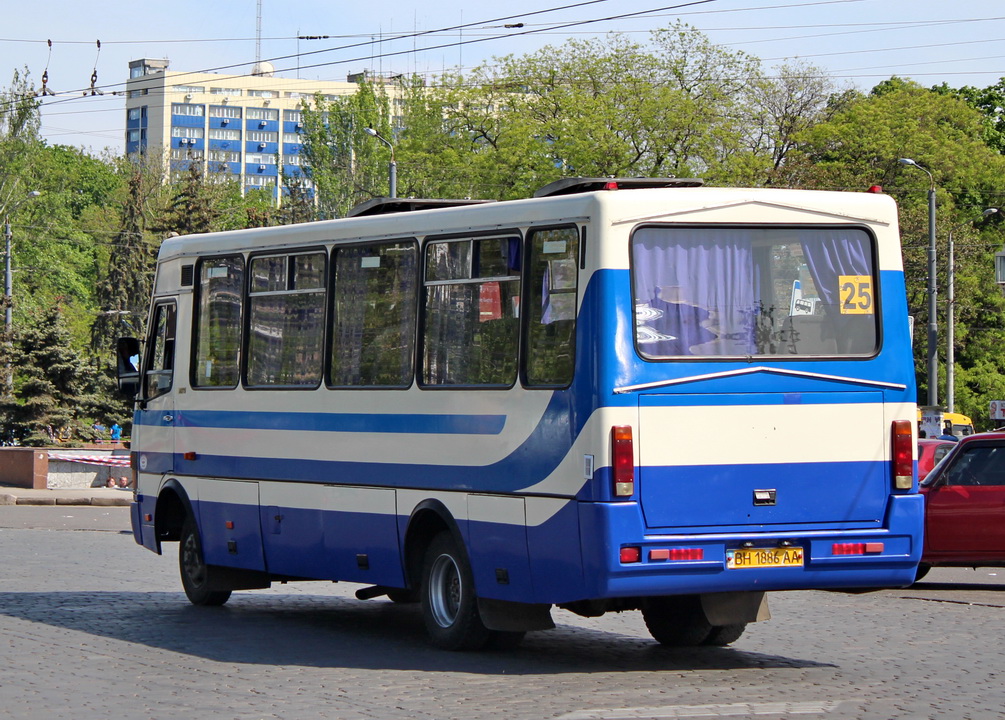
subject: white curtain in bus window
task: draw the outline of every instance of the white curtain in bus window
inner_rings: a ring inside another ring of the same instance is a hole
[[[329,384],[339,387],[406,387],[410,385],[413,371],[413,345],[416,311],[416,290],[418,278],[417,249],[415,242],[394,242],[335,249],[333,256],[333,327]]]
[[[527,311],[527,341],[524,362],[526,385],[551,387],[566,385],[572,381],[575,358],[575,329],[576,325],[579,231],[574,227],[534,231],[530,233],[528,266],[529,304]]]
[[[239,366],[242,326],[242,293],[244,277],[244,260],[241,255],[202,259],[200,263],[198,293],[195,324],[195,365],[192,370],[192,381],[194,387],[235,387],[239,381]]]
[[[249,296],[249,326],[247,383],[252,386],[317,386],[320,382],[322,370],[325,287],[325,253],[317,252],[252,258],[250,267],[251,285]]]
[[[639,229],[632,238],[632,255],[637,348],[643,357],[795,355],[862,355],[874,352],[877,344],[877,293],[871,236],[859,228],[744,228],[659,226]]]
[[[427,385],[471,385],[510,386],[516,381],[518,350],[520,279],[520,237],[492,237],[432,242],[426,245],[424,286],[425,310],[424,316],[422,382]]]

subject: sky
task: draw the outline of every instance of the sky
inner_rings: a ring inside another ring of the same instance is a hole
[[[122,95],[130,59],[169,58],[171,70],[248,74],[256,58],[257,8],[261,4],[260,58],[274,63],[278,77],[344,81],[350,72],[433,74],[470,67],[507,54],[528,54],[569,40],[620,32],[644,43],[649,32],[681,20],[704,32],[713,43],[760,57],[766,69],[797,58],[823,69],[838,83],[866,90],[895,74],[926,85],[989,87],[1005,76],[1005,4],[998,0],[947,3],[943,0],[510,0],[500,5],[486,2],[387,0],[348,3],[329,0],[177,0],[159,3],[106,0],[99,5],[70,0],[50,0],[38,6],[20,4],[0,28],[0,86],[8,87],[15,70],[25,71],[38,88],[47,70],[48,88],[57,94],[42,99],[42,134],[48,143],[81,147],[97,155],[105,148],[120,154],[124,146],[125,99]],[[97,74],[95,86],[102,94],[91,94],[92,72]]]

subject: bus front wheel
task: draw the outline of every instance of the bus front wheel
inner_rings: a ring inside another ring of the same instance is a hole
[[[486,646],[493,633],[484,626],[478,612],[472,574],[462,553],[449,532],[441,532],[431,542],[425,554],[423,566],[421,600],[423,619],[431,641],[438,647],[449,650],[473,650]]]
[[[185,593],[191,603],[195,605],[212,606],[224,605],[231,596],[231,591],[209,590],[212,568],[205,563],[198,528],[194,519],[188,515],[183,525],[180,539],[179,556],[180,575]]]

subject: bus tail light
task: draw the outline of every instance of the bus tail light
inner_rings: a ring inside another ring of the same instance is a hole
[[[631,426],[613,426],[611,431],[612,453],[613,489],[614,497],[628,497],[634,493],[634,463],[633,436]]]
[[[880,554],[884,552],[885,544],[882,542],[859,542],[857,543],[834,543],[832,546],[832,555],[855,555]]]
[[[910,490],[913,484],[913,449],[914,443],[912,433],[912,422],[907,420],[895,420],[892,426],[892,468],[894,487],[900,490]]]
[[[619,557],[620,562],[624,564],[639,563],[641,560],[641,548],[637,546],[629,546],[620,548]]]

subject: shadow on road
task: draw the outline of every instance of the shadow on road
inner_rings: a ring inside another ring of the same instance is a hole
[[[455,653],[441,651],[428,646],[417,605],[398,605],[382,600],[364,602],[327,596],[235,595],[225,607],[213,608],[191,606],[179,593],[96,592],[6,593],[0,593],[0,615],[222,662],[336,668],[415,670],[485,674],[553,674],[595,672],[658,672],[711,669],[832,667],[829,663],[744,651],[738,648],[665,648],[647,639],[567,625],[542,633],[529,633],[521,648],[508,652]]]

